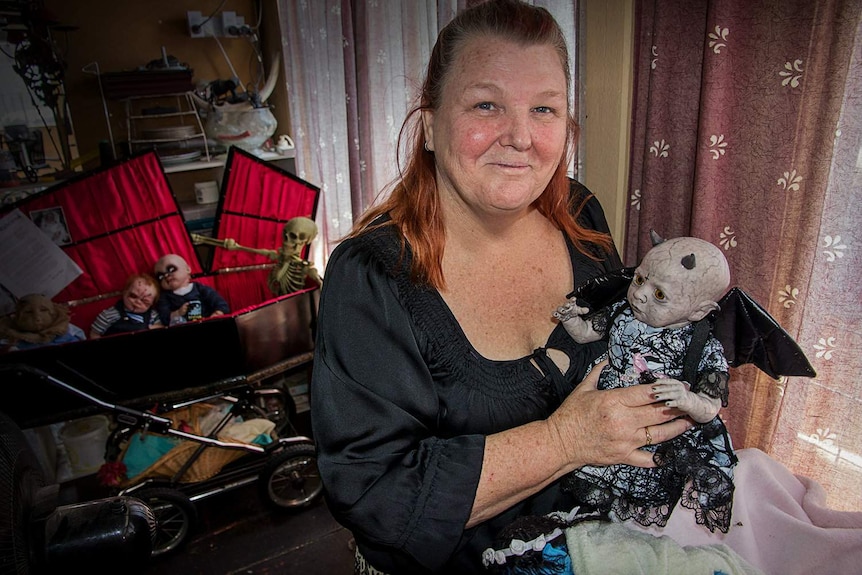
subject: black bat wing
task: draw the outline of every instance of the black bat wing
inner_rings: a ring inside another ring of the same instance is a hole
[[[815,377],[816,373],[798,344],[776,321],[771,315],[740,288],[734,286],[719,302],[720,308],[713,316],[713,332],[724,348],[724,353],[730,365],[734,367],[749,363],[753,364],[776,380],[781,376],[794,376]]]
[[[629,267],[615,270],[588,280],[569,294],[567,298],[577,297],[579,305],[589,308],[591,313],[608,306],[620,300],[625,299],[628,287],[633,277],[635,268]]]

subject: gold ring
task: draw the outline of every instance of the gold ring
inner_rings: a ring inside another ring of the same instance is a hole
[[[646,439],[646,443],[647,447],[652,445],[652,438],[649,430],[649,426],[647,426],[643,429],[645,430]]]

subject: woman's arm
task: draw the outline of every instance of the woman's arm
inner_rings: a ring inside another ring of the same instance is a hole
[[[663,442],[691,428],[690,420],[678,419],[680,411],[655,402],[649,386],[634,386],[627,388],[599,391],[596,385],[603,363],[595,367],[587,377],[568,397],[552,416],[545,420],[531,423],[487,437],[481,477],[467,527],[471,527],[495,515],[573,470],[584,465],[606,465],[626,463],[643,467],[653,467],[651,453],[637,449],[647,443],[647,425],[653,443]]]

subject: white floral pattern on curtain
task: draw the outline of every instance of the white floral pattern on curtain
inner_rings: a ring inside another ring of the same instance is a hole
[[[729,408],[723,412],[736,447],[759,447],[798,473],[815,479],[827,489],[830,507],[846,510],[862,511],[862,315],[862,236],[862,151],[862,5],[857,1],[642,0],[637,2],[638,37],[631,173],[625,261],[631,265],[648,250],[651,227],[666,237],[694,234],[723,247],[732,268],[732,283],[748,291],[798,342],[816,370],[817,377],[773,380],[750,365],[733,371]]]
[[[348,232],[354,220],[398,174],[395,162],[398,132],[417,95],[437,33],[464,7],[474,4],[478,0],[426,0],[405,2],[401,0],[278,0],[291,123],[296,147],[297,175],[322,189],[317,221],[321,231],[310,258],[324,272],[326,260],[338,239]],[[534,4],[546,7],[556,17],[567,36],[574,75],[577,61],[575,57],[577,0],[535,0]]]

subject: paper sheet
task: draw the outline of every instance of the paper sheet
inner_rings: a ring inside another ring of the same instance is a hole
[[[79,266],[37,226],[17,208],[0,220],[0,286],[17,299],[31,293],[41,293],[47,297],[52,298],[83,273]],[[10,297],[0,297],[0,314],[6,314],[14,310],[14,304]],[[11,304],[13,309],[4,309]]]

